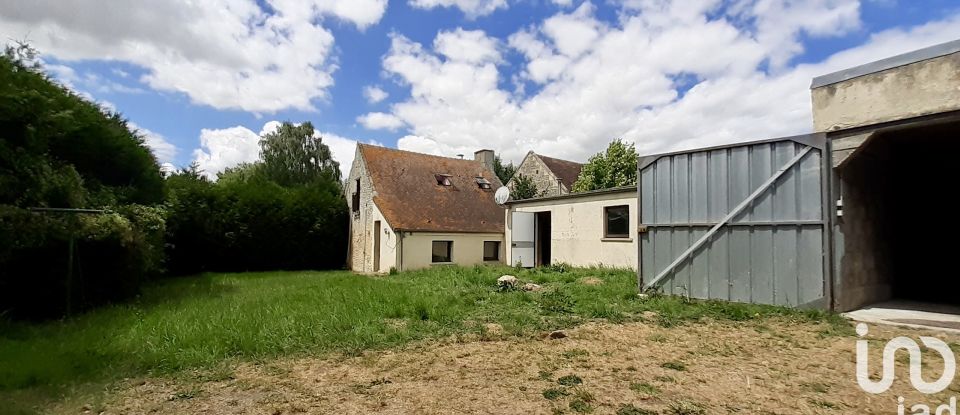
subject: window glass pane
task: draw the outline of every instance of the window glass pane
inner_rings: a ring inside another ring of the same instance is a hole
[[[500,241],[484,241],[484,251],[483,256],[484,261],[494,261],[499,260]]]
[[[432,262],[436,263],[441,262],[451,262],[451,251],[452,241],[432,241]]]
[[[606,237],[629,237],[629,210],[628,206],[614,206],[606,208]]]

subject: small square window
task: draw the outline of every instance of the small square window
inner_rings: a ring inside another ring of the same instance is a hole
[[[483,261],[499,261],[500,257],[500,241],[484,241],[483,252]]]
[[[605,227],[605,238],[630,238],[629,227],[629,206],[625,205],[619,206],[611,206],[605,207],[604,215]]]
[[[452,262],[452,241],[432,241],[432,263],[447,263]]]
[[[437,182],[438,185],[447,186],[451,186],[452,184],[451,179],[450,181],[451,176],[448,174],[435,174],[435,178]]]

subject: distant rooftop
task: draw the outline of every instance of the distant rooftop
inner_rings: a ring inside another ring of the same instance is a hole
[[[847,69],[813,78],[811,89],[817,88],[898,67],[955,53],[960,52],[960,39],[949,42],[925,48],[888,58]]]

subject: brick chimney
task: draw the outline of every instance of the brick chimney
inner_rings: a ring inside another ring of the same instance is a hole
[[[495,154],[493,150],[483,149],[484,150],[479,150],[474,153],[475,162],[476,160],[484,164],[490,171],[490,172],[494,172],[494,162]]]

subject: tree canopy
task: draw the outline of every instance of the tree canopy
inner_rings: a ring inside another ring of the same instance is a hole
[[[513,183],[513,189],[511,189],[511,195],[514,200],[520,200],[533,198],[539,196],[541,193],[532,179],[522,174],[517,174]]]
[[[516,166],[512,162],[508,164],[503,164],[502,160],[499,155],[495,155],[494,160],[494,172],[503,184],[505,184],[512,178],[516,171]]]
[[[591,157],[583,167],[571,191],[579,192],[634,185],[637,183],[637,169],[638,157],[634,144],[626,144],[619,138],[610,143],[606,150]]]
[[[282,186],[286,186],[309,183],[321,178],[327,178],[339,183],[341,174],[339,168],[339,163],[334,160],[328,146],[322,142],[322,137],[316,136],[312,125],[309,121],[295,126],[292,122],[284,122],[276,130],[261,137],[260,143],[263,174],[269,179]]]
[[[128,124],[120,115],[104,109],[49,79],[34,59],[36,52],[24,45],[7,48],[0,60],[0,204],[28,207],[98,207],[129,203],[151,204],[160,202],[163,197],[163,182],[158,163],[140,135],[129,128]]]

